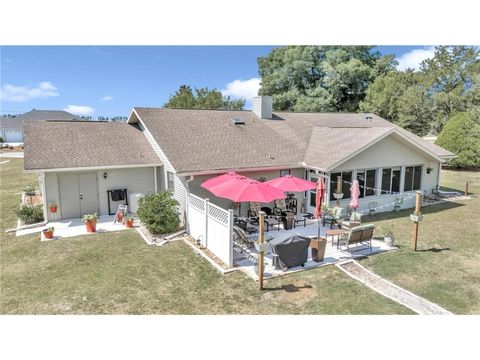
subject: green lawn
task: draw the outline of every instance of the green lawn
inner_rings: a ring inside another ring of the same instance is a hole
[[[473,199],[428,206],[421,210],[425,217],[419,228],[418,251],[413,253],[411,244],[412,234],[412,224],[408,218],[409,211],[403,211],[398,214],[391,213],[379,215],[371,219],[378,227],[387,222],[393,222],[395,227],[396,242],[402,248],[398,251],[390,252],[363,259],[362,264],[399,285],[457,314],[480,314],[480,223],[478,215],[480,208],[480,172],[442,171],[441,184],[443,189],[464,191],[465,180],[470,181],[470,192],[474,195]]]
[[[0,166],[1,175],[0,310],[2,314],[276,314],[411,314],[411,311],[381,296],[351,279],[335,267],[331,266],[298,273],[266,282],[267,290],[259,293],[254,282],[242,273],[236,272],[222,276],[208,262],[193,253],[186,243],[179,241],[161,247],[147,246],[134,230],[65,239],[57,242],[40,242],[38,236],[15,237],[4,233],[5,228],[15,227],[15,212],[19,199],[18,191],[35,177],[22,173],[23,160],[12,160]]]

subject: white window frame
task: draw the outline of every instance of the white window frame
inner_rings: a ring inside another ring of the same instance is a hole
[[[381,170],[381,177],[379,191],[380,189],[380,195],[392,195],[392,189],[393,175],[394,171],[400,171],[400,176],[399,189],[398,193],[400,193],[403,187],[402,180],[402,166],[392,166],[390,167],[382,167]],[[383,171],[388,169],[392,170],[391,171],[390,174],[389,189],[387,194],[382,194],[383,188]]]
[[[420,188],[418,189],[407,190],[406,192],[410,192],[421,191],[423,188],[423,174],[424,168],[423,164],[418,164],[416,165],[406,165],[404,166],[405,172],[404,172],[402,188],[405,189],[406,169],[406,168],[411,167],[412,167],[415,172],[415,167],[420,167]],[[412,189],[413,187],[414,179],[414,175],[415,175],[413,172],[412,179]]]
[[[355,175],[354,179],[358,179],[358,174],[359,172],[363,172],[365,177],[364,182],[363,190],[361,189],[359,190],[363,191],[363,198],[367,198],[374,197],[378,195],[377,192],[379,190],[377,186],[379,185],[377,184],[378,178],[378,173],[380,169],[378,168],[367,168],[363,169],[359,169],[355,170]],[[374,189],[374,193],[371,195],[366,195],[366,187],[370,188],[372,187],[367,186],[366,183],[367,175],[367,171],[375,171],[375,181],[373,189]],[[381,188],[380,191],[381,193]]]
[[[167,189],[173,191],[175,190],[175,174],[173,172],[167,171]],[[171,183],[171,188],[170,185],[170,181]],[[171,180],[170,178],[171,175]]]

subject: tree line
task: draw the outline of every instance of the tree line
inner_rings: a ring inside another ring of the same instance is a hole
[[[468,46],[436,46],[432,58],[424,60],[417,71],[413,69],[397,70],[398,63],[394,55],[383,55],[371,46],[286,46],[273,49],[267,56],[257,58],[261,87],[258,94],[272,96],[274,111],[317,112],[372,112],[420,136],[429,134],[438,135],[438,144],[457,154],[462,153],[469,156],[460,156],[451,163],[458,166],[480,167],[480,122],[478,109],[480,104],[480,48]],[[244,109],[245,99],[233,99],[224,96],[216,89],[201,88],[192,90],[188,85],[182,85],[163,106],[171,108],[224,109],[239,110]],[[465,140],[459,144],[451,139],[452,134],[461,134]]]

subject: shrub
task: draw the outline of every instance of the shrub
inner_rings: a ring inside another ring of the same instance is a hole
[[[22,205],[17,211],[17,216],[26,224],[32,224],[40,222],[44,220],[43,215],[42,205]]]
[[[27,185],[23,188],[23,192],[28,196],[32,196],[36,194],[36,185],[33,183]]]
[[[178,202],[172,198],[172,195],[170,191],[165,191],[144,196],[139,201],[139,205],[137,213],[141,221],[152,234],[164,234],[171,233],[178,230],[180,224],[178,208]]]
[[[437,140],[437,144],[456,154],[457,158],[449,160],[448,164],[459,168],[480,168],[480,140],[480,113],[466,112],[458,113],[447,122]]]

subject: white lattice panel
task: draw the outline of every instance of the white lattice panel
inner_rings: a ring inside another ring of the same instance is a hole
[[[229,212],[214,205],[210,204],[209,203],[208,210],[208,216],[224,224],[228,224],[229,218]]]
[[[202,211],[205,211],[205,200],[202,199],[194,195],[190,194],[189,195],[189,205],[190,205]]]

